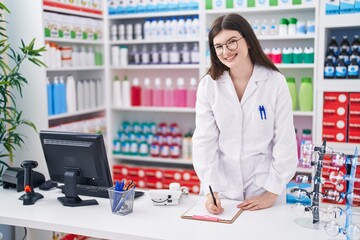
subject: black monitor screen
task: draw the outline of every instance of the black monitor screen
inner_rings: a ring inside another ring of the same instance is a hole
[[[106,153],[103,136],[100,134],[76,133],[70,132],[44,131],[40,131],[40,138],[46,162],[51,180],[56,182],[65,183],[65,189],[69,180],[74,181],[70,184],[79,184],[96,186],[111,187],[112,185],[112,180]]]

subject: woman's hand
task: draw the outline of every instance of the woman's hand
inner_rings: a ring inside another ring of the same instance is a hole
[[[243,209],[244,210],[248,210],[252,211],[256,210],[265,209],[270,207],[274,204],[276,200],[278,195],[270,192],[266,192],[262,194],[261,195],[244,200],[244,202],[243,202],[236,207]]]
[[[225,210],[221,207],[221,202],[217,192],[214,192],[214,196],[216,200],[216,206],[214,203],[212,195],[209,192],[206,196],[206,198],[207,198],[205,203],[205,207],[209,213],[216,214],[216,215],[221,213]]]

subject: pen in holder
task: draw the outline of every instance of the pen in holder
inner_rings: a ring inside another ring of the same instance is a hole
[[[120,191],[122,190],[115,190],[115,186],[108,189],[108,192],[109,196],[111,211],[112,209],[112,213],[120,215],[126,215],[132,212],[133,212],[134,199],[135,193],[135,189],[133,188],[126,190]]]

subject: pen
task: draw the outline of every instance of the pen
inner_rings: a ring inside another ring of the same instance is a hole
[[[217,206],[216,200],[214,194],[210,185],[209,186],[210,192],[212,196],[214,205],[217,207]]]

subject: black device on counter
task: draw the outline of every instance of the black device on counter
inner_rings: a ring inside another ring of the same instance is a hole
[[[24,169],[19,167],[8,167],[4,172],[2,176],[3,182],[3,188],[5,189],[12,188],[16,188],[17,192],[25,191],[24,190]],[[39,172],[32,170],[32,180],[33,186],[34,188],[39,187],[44,181],[45,183],[45,178],[43,174]]]
[[[46,162],[51,180],[60,183],[64,183],[64,190],[65,197],[59,197],[58,199],[63,205],[72,207],[98,204],[95,199],[83,200],[78,196],[77,184],[105,187],[109,188],[113,185],[105,147],[104,140],[102,134],[95,134],[68,132],[46,131],[40,131],[40,138]]]

